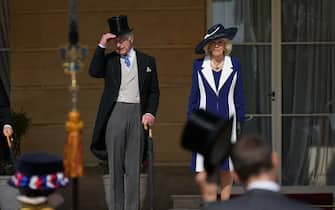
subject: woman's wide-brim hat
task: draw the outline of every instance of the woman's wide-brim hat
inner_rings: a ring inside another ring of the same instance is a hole
[[[226,28],[221,24],[216,24],[211,27],[208,30],[202,41],[197,45],[195,49],[195,53],[200,54],[201,54],[205,53],[204,48],[208,43],[214,40],[221,38],[225,38],[231,40],[234,38],[237,32],[237,28],[236,27]]]
[[[21,156],[18,162],[16,171],[15,173],[8,182],[10,186],[20,189],[21,192],[25,192],[29,193],[33,195],[39,195],[48,194],[48,192],[52,192],[57,189],[65,186],[69,183],[69,179],[64,175],[64,171],[63,160],[58,156],[45,153],[33,153],[29,154],[25,154]]]
[[[233,119],[226,120],[215,115],[209,112],[202,110],[198,110],[191,115],[188,119],[183,131],[181,145],[186,149],[199,153],[204,156],[204,166],[206,171],[210,174],[221,164],[223,160],[229,156],[232,144],[231,143],[231,139],[232,127]]]
[[[128,16],[122,15],[118,16],[114,16],[108,19],[108,24],[110,29],[110,33],[115,34],[113,35],[119,36],[124,35],[129,33],[134,30],[133,29],[129,27],[127,17]]]

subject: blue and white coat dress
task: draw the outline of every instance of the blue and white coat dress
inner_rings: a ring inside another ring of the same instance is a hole
[[[195,111],[199,109],[203,109],[226,119],[233,117],[233,124],[231,140],[232,144],[236,142],[237,134],[236,132],[237,122],[244,122],[244,97],[242,80],[241,75],[241,66],[239,61],[237,58],[233,58],[229,56],[225,56],[224,63],[220,78],[216,81],[210,62],[210,57],[207,56],[202,59],[196,59],[193,64],[192,83],[191,92],[190,92],[188,108],[188,117]],[[203,156],[194,152],[192,156],[191,165],[191,170],[197,172],[204,171]],[[228,171],[232,169],[232,165],[230,159],[227,158],[221,165],[220,169],[224,171]]]

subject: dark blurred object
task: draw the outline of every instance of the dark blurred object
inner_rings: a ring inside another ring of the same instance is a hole
[[[79,38],[78,30],[77,17],[77,0],[70,0],[70,20],[69,37],[69,42],[71,46],[75,46],[78,44]]]
[[[12,144],[14,141],[12,137],[8,135],[6,135],[6,140],[8,145],[9,151],[11,162],[12,163],[14,168],[16,168],[16,157],[15,157],[13,152],[12,150],[13,144]]]
[[[68,185],[69,179],[64,174],[63,160],[59,157],[55,155],[44,153],[33,153],[29,154],[25,154],[21,156],[17,164],[16,172],[7,183],[11,186],[18,189],[20,193],[16,198],[21,204],[21,210],[31,210],[35,209],[54,210],[54,207],[59,206],[63,201],[63,197],[55,192],[57,190]]]
[[[12,136],[5,136],[4,140],[1,139],[2,143],[0,146],[6,147],[5,157],[6,156],[10,157],[5,159],[0,158],[0,175],[12,175],[14,172],[16,162],[16,158],[21,155],[21,142],[22,138],[27,131],[30,125],[31,121],[30,119],[25,112],[22,111],[18,112],[11,111],[10,114],[10,124],[13,128],[14,132]]]
[[[149,129],[146,128],[147,131],[148,129],[147,145],[146,151],[147,155],[147,163],[148,181],[148,200],[149,210],[153,210],[154,208],[154,173],[153,166],[154,162],[153,155],[153,144],[152,133],[152,129],[150,126]]]
[[[1,129],[0,136],[0,162],[6,162],[10,160],[9,151],[9,149],[6,138],[3,134],[3,126],[6,124],[10,124],[10,105],[9,100],[8,93],[5,88],[5,86],[3,83],[2,79],[0,77],[0,125]]]
[[[31,120],[27,114],[26,112],[22,111],[22,110],[17,112],[12,110],[10,114],[11,114],[11,121],[13,126],[14,132],[12,150],[15,157],[17,157],[21,155],[21,142],[24,136],[27,132],[31,124]]]
[[[182,147],[191,151],[197,152],[204,156],[204,166],[206,171],[208,175],[212,175],[217,167],[218,167],[223,160],[229,156],[232,144],[231,143],[231,136],[233,119],[225,120],[203,110],[198,110],[191,115],[188,120],[185,126],[182,136]]]

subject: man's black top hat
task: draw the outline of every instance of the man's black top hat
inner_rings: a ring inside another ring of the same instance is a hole
[[[204,157],[204,166],[206,171],[210,174],[221,164],[223,160],[229,156],[231,148],[231,140],[232,124],[233,120],[231,118],[227,121],[212,114],[206,111],[202,110],[198,110],[191,115],[188,120],[183,131],[182,138],[182,146],[186,149],[202,154]]]
[[[117,36],[123,35],[128,33],[132,31],[133,29],[130,28],[128,24],[127,17],[128,16],[121,15],[119,16],[115,16],[108,19],[109,29],[110,27],[110,33],[111,33]]]
[[[63,163],[62,159],[57,156],[45,153],[32,153],[30,154],[25,154],[20,157],[15,174],[11,178],[9,181],[9,185],[20,189],[21,192],[24,192],[29,195],[39,196],[48,194],[59,188],[63,187],[67,185],[69,181],[64,175],[64,170]]]
[[[233,39],[237,32],[237,28],[236,27],[226,28],[221,24],[216,24],[211,27],[208,30],[202,41],[197,45],[195,49],[195,53],[200,54],[205,53],[204,48],[208,43],[214,40],[221,38],[225,38],[231,40]]]

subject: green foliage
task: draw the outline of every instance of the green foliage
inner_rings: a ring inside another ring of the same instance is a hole
[[[30,118],[28,117],[26,113],[22,111],[20,112],[16,112],[12,111],[11,114],[11,118],[13,126],[14,132],[14,139],[13,146],[12,150],[15,157],[20,155],[21,153],[21,142],[22,138],[27,132],[30,126],[31,122]]]
[[[11,114],[11,119],[13,124],[15,137],[19,142],[24,134],[25,135],[27,131],[30,126],[31,122],[31,120],[27,115],[26,113],[21,111],[22,112],[16,112],[12,111]]]

